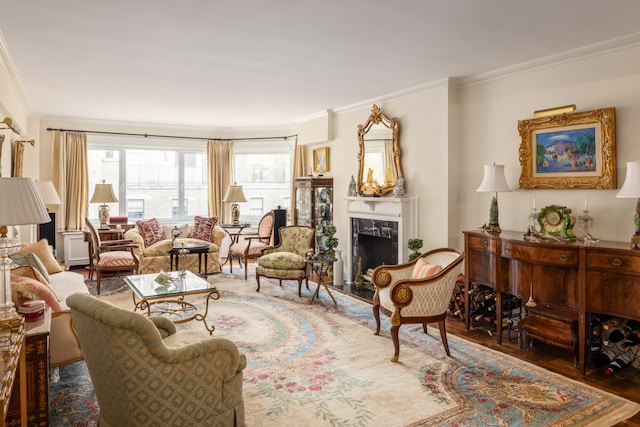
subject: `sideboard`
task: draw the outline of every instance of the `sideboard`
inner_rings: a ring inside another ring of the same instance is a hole
[[[496,292],[496,307],[502,307],[503,294],[512,294],[522,299],[523,303],[531,298],[536,304],[536,311],[545,313],[549,316],[576,321],[578,326],[577,336],[579,369],[585,374],[587,327],[587,316],[591,313],[615,316],[640,321],[640,249],[630,249],[628,243],[603,241],[593,246],[587,246],[579,241],[565,243],[529,241],[523,238],[523,232],[504,231],[500,234],[492,234],[477,230],[464,232],[465,248],[465,289],[471,289],[471,284],[480,284],[494,288]],[[502,310],[496,310],[497,341],[502,344]],[[469,315],[464,319],[469,330]],[[469,294],[465,305],[469,307]]]

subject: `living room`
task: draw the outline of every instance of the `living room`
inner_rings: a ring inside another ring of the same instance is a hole
[[[331,103],[285,122],[247,126],[236,124],[190,125],[183,123],[122,120],[127,113],[126,101],[112,108],[119,113],[116,119],[93,117],[70,117],[57,111],[48,112],[33,110],[31,97],[38,87],[21,87],[20,80],[27,80],[27,72],[21,64],[13,64],[12,34],[6,16],[0,22],[6,40],[2,43],[0,109],[23,132],[19,139],[35,139],[35,144],[25,148],[23,175],[43,180],[51,180],[52,134],[47,128],[78,129],[97,131],[230,139],[261,138],[295,134],[299,145],[304,145],[308,168],[315,149],[329,147],[329,171],[334,183],[334,220],[341,249],[346,254],[350,231],[347,194],[352,175],[357,175],[358,155],[357,128],[369,117],[373,104],[378,105],[386,116],[397,118],[401,128],[399,142],[407,197],[417,197],[418,213],[416,238],[423,239],[423,250],[440,247],[465,248],[463,231],[476,229],[488,222],[491,193],[476,192],[483,180],[483,165],[502,164],[511,191],[499,194],[500,224],[501,229],[525,233],[533,199],[538,209],[551,205],[568,206],[577,215],[581,213],[586,199],[593,222],[592,236],[606,240],[627,243],[633,234],[636,200],[616,197],[625,180],[628,162],[640,162],[640,146],[635,142],[640,130],[640,100],[640,29],[631,20],[638,6],[629,2],[603,9],[598,2],[590,2],[600,15],[592,18],[592,26],[620,29],[575,41],[558,50],[539,50],[534,36],[516,52],[516,60],[505,64],[487,45],[475,48],[496,59],[494,68],[465,69],[466,74],[446,74],[431,78],[430,69],[418,70],[426,77],[418,84],[406,85],[407,77],[394,72],[394,68],[411,68],[411,62],[399,62],[377,69],[381,79],[395,84],[385,86],[386,90],[362,91],[361,97],[342,104]],[[615,107],[615,186],[611,188],[519,188],[521,178],[519,121],[532,119],[534,111],[575,104],[579,112]],[[1,162],[4,177],[11,168],[11,146],[4,142]],[[416,37],[411,44],[418,52],[422,44],[441,43]],[[278,95],[269,98],[270,109],[279,109]],[[18,138],[11,130],[3,129],[8,140]],[[589,9],[574,2],[570,9]],[[521,20],[523,15],[516,15],[505,20]],[[46,70],[45,60],[37,69]],[[529,51],[540,53],[530,57]]]

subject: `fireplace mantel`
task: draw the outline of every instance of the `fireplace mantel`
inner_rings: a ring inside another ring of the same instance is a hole
[[[353,224],[352,220],[357,218],[385,221],[398,222],[398,262],[402,263],[408,260],[409,251],[407,247],[409,238],[419,238],[418,215],[418,197],[404,197],[400,198],[392,197],[347,197],[347,208],[349,219],[349,225]],[[354,276],[355,269],[352,262],[347,262],[347,268],[349,269],[348,276],[351,280]],[[353,245],[350,244],[348,250],[348,260],[353,260]],[[354,230],[350,230],[353,239],[354,234]]]

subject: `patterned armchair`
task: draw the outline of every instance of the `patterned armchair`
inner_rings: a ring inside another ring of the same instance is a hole
[[[301,297],[301,292],[302,280],[305,279],[307,289],[309,289],[308,284],[308,268],[304,258],[308,254],[313,254],[315,245],[315,230],[307,226],[287,226],[279,228],[280,244],[277,246],[268,246],[263,249],[262,254],[258,259],[256,269],[257,293],[260,289],[260,276],[271,278],[278,279],[281,285],[283,280],[298,280],[298,293]]]
[[[221,338],[213,338],[196,331],[176,331],[174,324],[164,317],[149,317],[122,309],[90,295],[76,293],[69,296],[66,301],[70,309],[94,388],[100,409],[98,424],[104,426],[244,426],[244,403],[242,393],[242,371],[246,365],[246,359],[231,341]]]
[[[243,238],[230,246],[228,255],[230,262],[230,271],[232,274],[233,260],[234,257],[238,258],[240,264],[244,260],[245,268],[245,280],[247,280],[247,263],[249,259],[256,259],[262,255],[262,249],[273,243],[274,213],[270,211],[262,217],[258,225],[257,234],[247,234],[231,235],[236,238]]]
[[[385,265],[375,268],[372,278],[375,286],[375,293],[373,299],[373,312],[376,322],[376,336],[380,330],[380,311],[391,318],[391,336],[394,344],[395,352],[392,361],[397,363],[399,355],[399,329],[402,324],[422,324],[425,333],[427,333],[427,323],[438,323],[441,337],[446,354],[451,357],[447,340],[445,322],[450,301],[457,277],[463,270],[464,252],[454,249],[443,248],[435,249],[408,263],[397,265]]]

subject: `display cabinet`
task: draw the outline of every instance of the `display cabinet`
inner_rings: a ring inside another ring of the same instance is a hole
[[[316,231],[316,252],[321,252],[325,250],[324,243],[325,232],[327,225],[331,224],[333,220],[333,178],[322,178],[302,177],[295,179],[294,223],[296,225],[301,225],[313,227]]]

